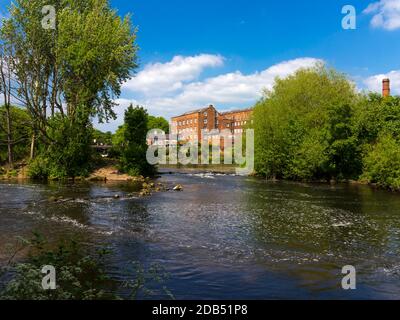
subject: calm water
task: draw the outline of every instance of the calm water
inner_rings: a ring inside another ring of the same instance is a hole
[[[282,183],[269,183],[253,178],[217,175],[174,174],[163,176],[162,180],[172,186],[178,183],[184,184],[184,192],[159,193],[150,198],[132,197],[133,188],[126,185],[101,184],[97,185],[66,185],[16,184],[0,183],[0,261],[6,257],[6,247],[17,236],[29,236],[32,231],[39,231],[51,239],[79,234],[89,245],[109,244],[112,248],[108,272],[116,279],[123,280],[132,261],[138,261],[145,267],[155,264],[161,265],[171,276],[165,284],[177,299],[324,299],[328,298],[351,299],[400,299],[400,195],[359,186],[337,186]],[[348,264],[356,266],[358,273],[358,290],[349,292],[341,289],[341,268]],[[62,196],[71,200],[61,203],[54,203],[48,199],[52,196]],[[156,291],[152,298],[167,298],[162,292]],[[123,196],[118,200],[112,199],[115,194]]]

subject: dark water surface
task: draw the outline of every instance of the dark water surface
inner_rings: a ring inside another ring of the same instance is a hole
[[[49,185],[0,183],[0,261],[6,257],[6,246],[18,236],[29,237],[32,231],[38,231],[51,238],[79,235],[90,245],[108,244],[113,248],[108,271],[114,278],[122,280],[131,261],[139,261],[143,266],[161,265],[171,276],[165,284],[177,299],[324,299],[328,298],[349,299],[400,299],[400,195],[363,186],[294,184],[290,183],[269,183],[253,178],[218,175],[173,174],[164,176],[161,180],[172,186],[181,183],[185,191],[158,193],[149,198],[128,197],[134,190],[131,186],[114,184]],[[342,291],[341,286],[341,268],[350,264],[357,268],[358,288],[354,291]],[[50,200],[50,196],[62,196],[74,200],[58,203]],[[163,292],[156,292],[152,298],[167,298]],[[121,195],[122,199],[112,199],[115,194]]]

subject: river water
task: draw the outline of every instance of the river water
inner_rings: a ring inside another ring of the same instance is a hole
[[[273,183],[254,178],[211,174],[179,174],[162,175],[161,181],[171,186],[182,184],[185,191],[157,193],[148,198],[135,197],[135,188],[126,184],[26,184],[0,183],[0,262],[6,258],[6,247],[19,236],[29,237],[34,230],[50,238],[81,236],[88,245],[97,246],[106,244],[112,248],[107,271],[115,280],[125,280],[131,262],[136,261],[148,269],[152,265],[161,266],[169,276],[164,284],[177,299],[400,299],[400,195],[381,190],[374,190],[366,186],[300,184],[283,182]],[[353,264],[357,271],[357,290],[345,291],[341,288],[342,267]],[[169,298],[163,290],[154,290],[152,296],[142,298]],[[53,202],[51,196],[61,196],[67,201]],[[121,199],[113,198],[117,193]]]

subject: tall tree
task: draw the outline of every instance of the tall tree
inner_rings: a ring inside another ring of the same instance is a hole
[[[122,170],[132,175],[133,176],[142,174],[143,175],[152,175],[154,172],[154,167],[149,164],[146,159],[147,145],[146,139],[148,130],[148,115],[146,110],[142,107],[138,106],[134,108],[132,104],[125,112],[125,122],[123,128],[124,140],[125,145],[122,151],[121,162]]]
[[[2,96],[4,103],[4,115],[5,121],[0,122],[0,130],[4,132],[6,136],[7,151],[9,168],[13,169],[13,143],[12,126],[11,103],[11,93],[12,73],[9,56],[6,46],[0,41],[0,92]],[[4,143],[4,141],[0,141],[0,143]]]
[[[136,68],[136,30],[132,30],[130,17],[121,18],[110,6],[107,0],[15,0],[10,9],[10,18],[4,20],[2,31],[2,37],[6,46],[10,47],[13,53],[11,62],[16,76],[14,95],[30,112],[35,124],[35,128],[45,140],[51,140],[46,131],[49,125],[49,116],[57,112],[63,117],[67,117],[73,120],[77,117],[84,117],[89,121],[91,117],[98,116],[100,120],[107,120],[115,116],[113,111],[114,99],[120,95],[122,83],[130,77],[132,70]],[[43,17],[42,8],[49,5],[57,7],[55,28],[44,29],[42,23]]]
[[[0,162],[9,162],[9,144],[12,148],[12,158],[14,162],[25,159],[29,154],[29,142],[31,134],[31,124],[30,117],[26,110],[22,108],[13,106],[9,110],[4,106],[0,106]],[[12,131],[12,138],[11,143],[8,137],[7,130],[8,118],[12,119],[11,123],[12,125],[9,131]]]
[[[353,133],[351,127],[352,107],[356,99],[356,95],[353,85],[347,80],[345,76],[333,70],[326,69],[323,65],[314,68],[301,70],[285,79],[277,79],[273,91],[266,92],[265,97],[255,106],[254,119],[256,150],[256,170],[269,178],[308,179],[337,178],[349,178],[348,168],[359,166],[357,154],[357,145],[352,138]]]
[[[1,31],[1,39],[10,53],[10,65],[14,75],[10,92],[14,99],[26,107],[32,119],[32,156],[34,149],[34,141],[39,140],[45,147],[40,150],[47,152],[64,149],[77,152],[76,157],[81,157],[82,148],[68,148],[56,132],[59,129],[71,133],[79,129],[80,135],[90,134],[92,118],[96,117],[102,122],[116,117],[113,110],[115,99],[120,95],[122,83],[128,79],[137,66],[136,30],[131,28],[131,21],[129,16],[122,18],[110,6],[108,0],[15,0],[11,5],[9,18],[5,19]],[[57,8],[54,28],[44,28],[42,9],[49,5]],[[73,144],[77,143],[72,139],[65,139]],[[83,140],[78,143],[82,147]]]

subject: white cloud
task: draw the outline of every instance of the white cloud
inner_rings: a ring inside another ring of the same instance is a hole
[[[382,91],[382,80],[388,77],[391,81],[391,93],[396,95],[400,95],[400,70],[396,70],[385,74],[380,74],[369,77],[368,78],[364,80],[364,84],[367,88],[369,90],[375,92],[381,93]]]
[[[217,105],[226,105],[235,104],[240,107],[246,106],[247,107],[252,104],[261,97],[264,88],[271,89],[274,83],[276,77],[286,77],[299,69],[313,66],[321,61],[313,58],[302,58],[280,63],[260,72],[256,72],[252,74],[246,75],[238,71],[206,79],[204,81],[194,82],[187,84],[180,93],[173,97],[162,98],[153,100],[154,104],[170,111],[176,111],[177,107],[182,111],[186,111],[192,108],[197,108],[212,103]]]
[[[365,14],[374,14],[371,21],[371,25],[376,28],[382,28],[386,30],[392,31],[393,30],[400,29],[400,0],[380,0],[379,2],[375,2],[370,4],[364,11]]]
[[[124,84],[123,88],[129,90],[136,92],[140,92],[146,95],[162,95],[166,93],[173,92],[182,88],[185,82],[192,81],[196,79],[201,74],[205,68],[223,66],[223,57],[216,55],[202,54],[200,55],[190,57],[176,56],[170,62],[149,64],[145,66],[144,70],[138,73],[136,77],[133,78]]]
[[[215,104],[220,111],[229,108],[243,108],[251,106],[261,97],[264,88],[268,89],[272,88],[276,77],[284,78],[302,68],[307,68],[324,61],[313,58],[300,58],[279,63],[261,71],[247,74],[237,71],[199,80],[198,79],[202,72],[208,67],[215,67],[223,64],[224,58],[220,56],[204,55],[190,57],[177,56],[167,63],[155,63],[147,66],[125,86],[125,97],[131,90],[135,95],[134,104],[140,104],[146,107],[151,114],[168,118],[184,112],[211,104]],[[116,109],[119,116],[117,121],[102,126],[102,130],[115,130],[123,121],[123,112],[132,100],[119,99],[120,106]]]

